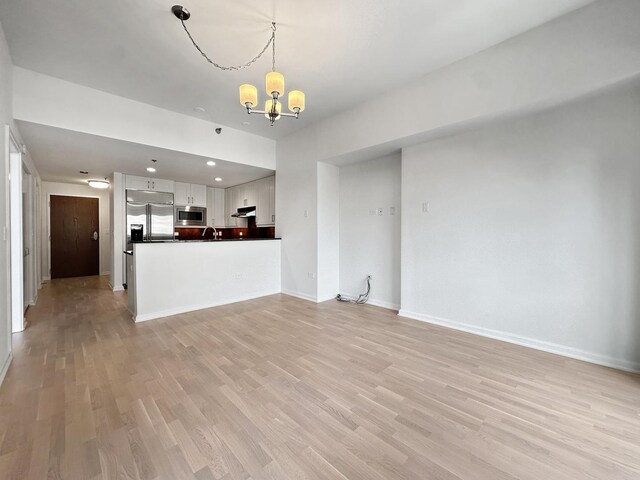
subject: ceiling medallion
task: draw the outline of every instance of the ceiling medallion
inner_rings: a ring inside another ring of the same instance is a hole
[[[192,16],[184,6],[174,5],[170,11],[180,20],[183,27],[193,45],[203,57],[212,65],[222,70],[240,70],[250,66],[263,56],[268,48],[272,46],[272,71],[266,74],[265,82],[266,92],[270,99],[266,101],[264,110],[255,110],[254,108],[258,103],[258,95],[256,86],[244,84],[239,87],[240,101],[241,105],[246,108],[247,114],[264,114],[273,127],[276,120],[285,117],[299,118],[299,114],[305,110],[305,95],[302,91],[296,90],[290,91],[288,95],[288,107],[291,113],[282,112],[282,105],[279,99],[284,95],[284,76],[275,69],[276,58],[276,23],[272,21],[272,33],[270,39],[258,55],[245,64],[234,66],[223,66],[211,60],[197,44],[188,30],[184,22]]]

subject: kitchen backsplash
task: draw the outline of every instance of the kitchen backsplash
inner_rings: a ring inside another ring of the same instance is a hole
[[[221,239],[240,238],[275,238],[275,228],[273,227],[236,228],[217,228],[217,231],[222,233]],[[210,227],[206,233],[205,237],[202,238],[203,228],[175,228],[175,232],[180,234],[175,239],[182,240],[188,240],[209,239],[213,238],[213,231]]]

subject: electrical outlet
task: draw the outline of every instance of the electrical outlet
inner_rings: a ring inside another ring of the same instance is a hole
[[[305,209],[304,212],[304,218],[308,218],[308,210]]]
[[[422,212],[424,213],[428,213],[430,208],[430,206],[429,202],[423,202],[422,205]]]
[[[383,209],[381,208],[379,208],[376,210],[376,214],[379,216],[383,216]]]

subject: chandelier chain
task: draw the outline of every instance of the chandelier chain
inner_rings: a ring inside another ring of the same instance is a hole
[[[219,69],[227,71],[237,71],[248,67],[255,63],[259,59],[260,59],[270,46],[273,46],[272,63],[273,72],[275,69],[275,44],[276,26],[275,22],[272,22],[272,34],[269,40],[262,50],[254,57],[251,60],[244,64],[236,66],[227,66],[221,65],[215,62],[201,49],[192,36],[186,26],[183,18],[179,17],[179,19],[188,37],[193,45],[207,62]]]

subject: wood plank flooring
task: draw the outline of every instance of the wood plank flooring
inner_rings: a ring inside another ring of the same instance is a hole
[[[401,318],[386,309],[329,302],[319,305],[280,295],[134,325],[128,318],[125,293],[111,293],[103,277],[56,280],[43,287],[38,305],[29,311],[30,329],[14,337],[14,360],[0,391],[0,479],[299,479],[337,480],[480,479],[640,479],[640,380],[638,376]]]

